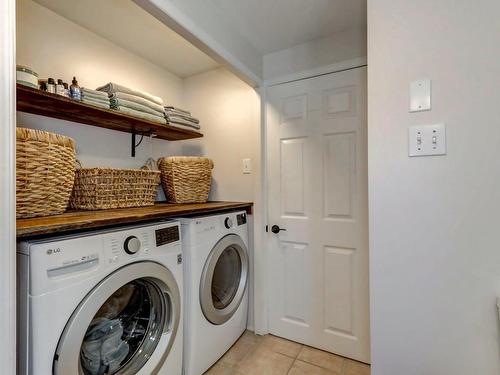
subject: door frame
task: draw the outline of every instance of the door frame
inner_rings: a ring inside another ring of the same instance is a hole
[[[268,132],[267,111],[268,107],[267,98],[267,92],[269,88],[273,86],[292,82],[363,67],[367,66],[367,57],[361,57],[344,61],[308,70],[301,71],[288,75],[264,81],[262,86],[258,90],[261,100],[261,179],[262,225],[255,228],[254,267],[254,314],[255,334],[264,335],[269,333],[268,317],[269,301],[269,295],[267,287],[268,283],[268,250],[270,238],[268,233],[265,228],[269,225],[268,204],[269,200],[268,181],[269,180],[267,154],[268,146]]]
[[[0,361],[4,372],[14,374],[16,370],[16,345],[12,345],[16,340],[16,235],[15,206],[15,159],[16,99],[15,83],[16,45],[16,0],[2,0],[0,4],[0,74],[2,78],[0,84],[0,135],[3,144],[0,148],[0,200],[1,204],[0,217],[0,298],[3,302],[0,312],[0,329],[4,334],[4,339],[0,344]]]

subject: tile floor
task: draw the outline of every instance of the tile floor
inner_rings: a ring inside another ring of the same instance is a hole
[[[210,369],[204,374],[209,375],[336,375],[370,375],[370,366],[326,352],[270,335],[258,336],[247,330],[242,336],[224,356]]]

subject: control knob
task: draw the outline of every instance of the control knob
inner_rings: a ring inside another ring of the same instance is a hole
[[[133,254],[137,253],[140,249],[141,247],[141,243],[139,239],[135,236],[130,236],[125,240],[124,245],[124,250],[129,254]]]
[[[229,229],[233,226],[233,222],[232,222],[231,218],[227,217],[226,218],[224,222],[225,227],[228,229]]]

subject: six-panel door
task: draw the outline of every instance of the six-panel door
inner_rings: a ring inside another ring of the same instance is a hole
[[[367,138],[366,67],[346,71],[275,86],[268,88],[267,119],[268,134],[269,223],[286,230],[277,234],[269,233],[269,323],[270,333],[369,363],[368,231],[367,196]]]

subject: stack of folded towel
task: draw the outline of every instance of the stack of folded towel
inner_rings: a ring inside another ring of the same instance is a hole
[[[99,91],[105,93],[109,96],[111,108],[122,112],[131,116],[163,124],[166,124],[163,108],[163,100],[160,98],[145,92],[128,88],[124,86],[114,83],[109,83],[96,89]]]
[[[107,94],[103,92],[85,88],[81,88],[81,98],[82,102],[88,104],[102,108],[106,109],[110,109],[110,101]]]
[[[191,112],[175,107],[171,106],[167,106],[165,109],[165,117],[169,125],[176,126],[181,128],[185,128],[198,130],[200,129],[199,120],[191,115]]]

